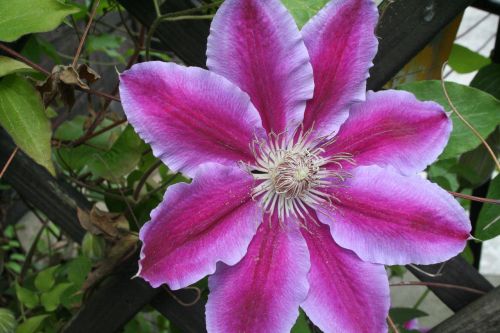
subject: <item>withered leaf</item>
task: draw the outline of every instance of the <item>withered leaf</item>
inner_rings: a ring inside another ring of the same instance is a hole
[[[123,214],[106,212],[101,210],[94,205],[94,206],[90,212],[85,211],[78,208],[77,212],[80,223],[84,229],[93,234],[98,235],[102,234],[106,239],[115,240],[120,238],[124,235],[128,233],[129,225]]]
[[[106,257],[97,264],[96,269],[91,272],[88,276],[82,287],[83,292],[95,285],[114,270],[118,266],[135,253],[137,249],[138,237],[133,234],[127,234],[122,237],[113,244],[109,250]]]
[[[74,67],[70,66],[57,65],[53,67],[51,74],[46,80],[36,85],[41,94],[46,107],[55,97],[59,96],[65,105],[71,109],[75,102],[74,92],[75,86],[85,90],[90,89],[89,85],[97,81],[100,77],[95,71],[85,64],[81,64],[75,69]]]

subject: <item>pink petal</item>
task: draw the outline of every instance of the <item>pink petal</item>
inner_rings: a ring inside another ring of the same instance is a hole
[[[339,200],[333,202],[333,207],[324,207],[318,215],[321,221],[330,225],[332,236],[339,245],[352,250],[362,259],[370,262],[390,265],[414,263],[419,264],[430,264],[444,261],[458,254],[463,250],[470,235],[471,225],[467,215],[458,202],[449,194],[438,186],[416,175],[406,177],[393,170],[380,168],[376,166],[354,168],[351,178],[344,183],[344,187],[331,188],[330,190]]]
[[[240,169],[211,164],[205,164],[199,168],[192,184],[180,183],[172,186],[167,190],[164,200],[151,214],[151,221],[142,227],[139,237],[143,243],[141,254],[139,275],[156,287],[166,282],[171,289],[183,288],[214,272],[218,260],[233,266],[245,255],[250,242],[262,220],[262,213],[257,204],[251,197],[252,177]]]
[[[410,93],[399,91],[390,90],[376,93],[369,93],[366,102],[355,105],[350,111],[349,119],[343,124],[335,141],[327,150],[326,155],[342,152],[352,153],[357,165],[367,165],[376,164],[382,166],[391,166],[404,174],[413,174],[422,170],[440,155],[447,143],[452,127],[452,123],[441,106],[433,102],[420,102]]]
[[[279,133],[302,122],[306,101],[312,97],[314,86],[312,69],[307,51],[293,18],[279,0],[226,0],[220,8],[213,20],[207,47],[207,65],[209,69],[229,79],[250,95],[252,101],[261,115],[264,128],[269,132]]]
[[[368,70],[372,65],[372,61],[377,51],[378,42],[375,36],[374,32],[378,16],[378,12],[373,0],[332,0],[315,16],[303,27],[302,32],[306,46],[309,52],[314,72],[315,90],[313,99],[308,102],[304,118],[304,124],[307,129],[313,126],[319,136],[329,135],[336,131],[347,117],[349,107],[353,102],[365,99],[366,87],[366,80],[369,75]]]
[[[227,165],[233,165],[238,161],[253,161],[249,145],[255,134],[259,136],[265,135],[260,123],[259,116],[246,94],[223,77],[199,68],[180,66],[172,63],[156,62],[148,62],[135,65],[129,70],[120,75],[120,94],[123,107],[129,121],[142,138],[152,146],[154,154],[159,157],[170,167],[192,176],[199,165],[208,162],[215,162]]]
[[[289,332],[297,318],[299,306],[306,298],[308,289],[307,274],[310,267],[309,258],[306,244],[297,227],[293,221],[286,221],[286,225],[280,225],[276,218],[270,224],[267,216],[264,220],[250,245],[246,256],[236,265],[231,267],[223,265],[218,265],[216,274],[209,278],[209,286],[210,292],[206,308],[207,328],[208,332],[271,332],[275,333],[284,332]]]
[[[363,261],[351,251],[340,247],[333,241],[328,226],[320,225],[310,222],[307,227],[302,233],[307,242],[311,260],[311,270],[308,276],[310,290],[307,299],[301,306],[312,321],[324,332],[361,333],[368,333],[387,332],[386,320],[390,305],[390,296],[388,278],[383,265],[374,264]]]

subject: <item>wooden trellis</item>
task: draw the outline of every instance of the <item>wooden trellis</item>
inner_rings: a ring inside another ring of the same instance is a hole
[[[103,282],[63,330],[68,333],[86,332],[99,333],[117,332],[146,305],[150,304],[184,332],[204,332],[204,305],[200,302],[188,307],[182,306],[175,298],[190,302],[195,296],[192,290],[168,291],[162,288],[154,289],[140,279],[130,279],[137,272],[137,256],[124,263],[111,277]],[[473,4],[474,0],[402,0],[393,2],[385,11],[377,29],[380,45],[368,85],[369,89],[376,90],[382,87],[438,33],[463,12],[466,7]],[[486,292],[484,296],[457,289],[429,287],[456,314],[436,327],[430,332],[500,332],[500,288],[495,289],[474,267],[458,256],[448,261],[439,277],[431,277],[411,267],[408,268],[422,281],[448,283],[476,289]],[[76,242],[81,242],[84,234],[76,215],[77,208],[88,210],[92,205],[84,196],[64,181],[55,178],[23,153],[19,151],[4,177],[25,201],[42,212]],[[206,42],[210,24],[200,21],[184,22],[165,22],[155,31],[163,49],[172,51],[188,65],[204,67]],[[146,26],[150,26],[155,17],[152,1],[118,0],[126,9]],[[4,164],[15,146],[3,130],[0,134],[0,165]],[[194,7],[189,0],[168,1],[169,11],[175,11]],[[434,272],[439,265],[419,267],[425,272]],[[480,6],[486,6],[488,2],[480,1]]]

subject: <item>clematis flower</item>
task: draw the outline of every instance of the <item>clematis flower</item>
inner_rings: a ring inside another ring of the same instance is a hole
[[[377,40],[374,33],[378,15],[376,6],[369,0],[332,0],[299,31],[291,15],[278,0],[226,0],[213,18],[207,49],[207,70],[161,62],[148,62],[135,65],[120,76],[121,100],[128,119],[142,138],[151,145],[154,154],[174,170],[178,170],[193,178],[192,184],[176,184],[167,189],[163,202],[151,213],[151,220],[139,231],[142,244],[139,275],[155,287],[166,284],[173,289],[183,288],[209,275],[209,295],[206,307],[206,323],[208,332],[287,332],[293,327],[300,306],[313,322],[325,332],[382,332],[387,330],[386,319],[389,307],[389,287],[384,265],[429,264],[444,261],[462,251],[472,228],[464,210],[446,191],[417,175],[443,151],[451,130],[451,122],[439,104],[417,101],[413,95],[401,91],[365,92],[368,72],[377,49]]]

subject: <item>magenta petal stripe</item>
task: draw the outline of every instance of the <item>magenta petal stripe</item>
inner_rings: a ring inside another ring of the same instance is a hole
[[[267,215],[250,245],[246,256],[235,266],[218,265],[216,273],[208,279],[210,292],[206,309],[207,327],[208,333],[229,332],[276,333],[289,332],[297,319],[299,306],[305,299],[308,291],[307,274],[310,267],[309,256],[306,244],[294,221],[286,221],[285,225],[280,225],[275,218],[271,226]]]
[[[302,122],[306,101],[312,97],[314,86],[312,69],[307,50],[293,18],[279,0],[226,0],[219,9],[212,23],[207,48],[207,65],[209,69],[229,79],[250,95],[252,102],[260,113],[264,128],[269,132],[279,133]]]
[[[372,61],[376,53],[378,43],[374,32],[378,16],[377,8],[372,0],[332,0],[315,16],[303,27],[302,32],[306,46],[309,52],[314,72],[315,90],[313,99],[308,101],[303,123],[307,129],[314,125],[316,136],[330,135],[338,129],[348,116],[348,110],[352,103],[365,99],[366,81],[369,75],[368,70],[372,65]]]
[[[333,240],[327,225],[319,225],[309,221],[307,230],[302,231],[310,253],[311,269],[308,278],[310,289],[306,301],[301,305],[310,319],[325,333],[335,332],[348,333],[380,333],[387,332],[386,320],[390,305],[390,296],[388,278],[384,266],[363,261],[351,251],[340,247]]]
[[[166,282],[170,288],[177,289],[185,287],[214,272],[218,260],[233,266],[245,255],[250,242],[262,220],[262,211],[251,197],[250,193],[253,182],[252,177],[240,169],[211,164],[203,164],[197,173],[192,184],[179,183],[169,187],[161,204],[152,212],[150,221],[140,230],[140,238],[143,243],[141,254],[139,275],[146,280],[155,288]]]
[[[390,265],[414,263],[419,264],[430,264],[444,261],[458,254],[463,250],[470,235],[471,227],[467,214],[457,201],[439,186],[417,176],[403,176],[394,170],[381,168],[377,166],[367,166],[354,169],[351,178],[344,183],[342,188],[331,188],[330,190],[338,200],[333,207],[325,207],[317,214],[321,221],[330,225],[332,236],[339,245],[352,250],[363,260],[375,263]]]
[[[369,91],[366,102],[357,104],[351,109],[349,118],[341,127],[335,142],[326,150],[326,155],[342,152],[351,153],[357,165],[368,165],[391,166],[404,174],[413,174],[421,171],[438,157],[445,147],[452,129],[452,123],[441,105],[433,102],[420,102],[409,92],[389,90],[375,93]]]
[[[234,165],[239,160],[247,162],[253,160],[249,145],[255,135],[261,137],[266,134],[262,128],[258,113],[252,105],[247,94],[221,76],[199,68],[180,66],[172,63],[156,62],[135,64],[131,69],[120,75],[120,94],[123,107],[129,121],[141,137],[152,146],[153,153],[171,168],[192,176],[198,166],[207,162],[215,162],[227,165]]]

